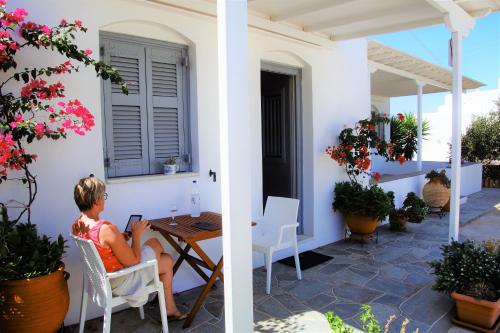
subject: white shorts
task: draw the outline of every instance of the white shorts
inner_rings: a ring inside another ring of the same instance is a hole
[[[127,300],[128,304],[133,307],[138,307],[144,305],[148,300],[148,295],[145,291],[145,287],[151,283],[154,279],[154,270],[152,266],[138,271],[134,272],[125,276],[110,280],[113,296],[119,296]],[[157,258],[156,257],[154,250],[149,246],[143,244],[141,252],[141,263]]]

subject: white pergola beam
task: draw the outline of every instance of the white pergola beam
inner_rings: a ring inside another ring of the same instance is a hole
[[[395,74],[400,76],[419,81],[424,82],[427,84],[431,85],[447,90],[451,90],[451,87],[441,82],[434,80],[405,71],[395,68],[376,62],[369,60],[368,63],[373,66],[383,71]]]
[[[253,305],[251,219],[251,182],[250,155],[241,151],[251,151],[251,144],[249,127],[250,115],[248,104],[248,51],[247,0],[217,0],[218,73],[220,130],[221,194],[224,266],[224,292],[225,326],[227,332],[253,332]]]
[[[304,27],[304,31],[308,32],[312,32],[317,31],[328,29],[334,29],[343,26],[355,23],[358,24],[362,24],[363,22],[372,20],[376,19],[383,20],[388,17],[401,16],[408,16],[410,19],[412,11],[421,9],[421,5],[415,5],[413,6],[409,6],[404,8],[384,9],[373,11],[361,11],[361,14],[349,16],[339,19],[335,19],[317,23]]]
[[[354,0],[330,0],[327,2],[313,3],[303,7],[296,9],[292,9],[281,13],[277,15],[271,16],[271,20],[277,22],[304,15],[319,11],[336,7],[346,3],[352,2]],[[309,2],[304,2],[307,3]]]
[[[432,18],[408,22],[404,22],[395,24],[382,25],[377,28],[371,28],[366,30],[362,30],[354,31],[346,33],[339,34],[335,34],[329,39],[336,41],[365,37],[373,35],[396,32],[421,27],[434,25],[442,23],[442,18]]]
[[[460,31],[463,39],[463,37],[467,37],[470,31],[475,25],[475,19],[470,15],[461,7],[457,3],[452,0],[426,0],[428,3],[439,11],[444,15],[444,19],[450,31],[453,32]]]

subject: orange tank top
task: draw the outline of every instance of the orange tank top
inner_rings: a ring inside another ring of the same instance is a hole
[[[93,227],[88,229],[83,232],[79,232],[77,236],[87,239],[92,240],[103,262],[105,268],[107,272],[114,272],[123,268],[124,267],[120,262],[113,252],[111,248],[102,245],[99,240],[99,233],[102,225],[107,224],[111,224],[111,222],[104,220],[99,220]],[[80,220],[75,221],[75,224]]]

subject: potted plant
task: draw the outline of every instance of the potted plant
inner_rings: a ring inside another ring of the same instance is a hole
[[[403,203],[402,209],[405,209],[408,218],[408,222],[416,223],[420,223],[424,220],[428,210],[426,203],[421,199],[413,192],[409,192]]]
[[[163,165],[164,167],[164,174],[175,174],[177,169],[176,170],[177,166],[176,165],[177,157],[172,155],[173,156],[169,156],[165,161]]]
[[[65,89],[62,83],[56,79],[61,75],[76,72],[80,69],[71,60],[94,68],[98,76],[121,85],[125,94],[128,88],[115,69],[90,57],[93,51],[79,49],[75,42],[75,34],[87,31],[79,20],[69,22],[63,19],[55,28],[25,20],[28,14],[22,7],[8,12],[5,0],[0,0],[0,69],[4,71],[0,85],[0,103],[2,111],[0,115],[0,183],[7,181],[18,182],[28,190],[27,201],[22,203],[13,200],[0,204],[0,328],[6,332],[54,332],[61,327],[69,305],[69,294],[66,280],[69,276],[64,270],[62,260],[65,250],[65,241],[61,235],[54,241],[48,236],[38,234],[36,224],[32,224],[32,206],[38,191],[36,176],[29,169],[38,156],[28,150],[29,144],[35,140],[54,139],[65,139],[70,131],[82,136],[94,126],[94,117],[78,99],[62,100],[65,96]],[[22,48],[56,52],[69,59],[60,65],[17,70],[16,54]],[[9,215],[8,208],[14,207],[19,209],[21,203],[17,216]]]
[[[367,187],[355,182],[341,182],[336,184],[335,189],[335,198],[333,204],[334,211],[339,211],[343,214],[346,223],[354,238],[359,237],[361,239],[369,239],[376,228],[379,221],[384,219],[393,209],[393,192],[385,193],[382,188],[377,185],[372,185]]]
[[[406,209],[402,208],[398,208],[400,209],[395,210],[389,214],[389,217],[390,229],[394,231],[402,231],[406,230],[406,225],[409,219]]]
[[[500,315],[500,244],[498,240],[477,244],[470,240],[461,243],[456,241],[441,247],[443,256],[441,260],[434,261],[430,263],[436,277],[433,289],[442,292],[450,294],[457,304],[457,318],[454,320],[479,330],[495,332],[496,328],[493,328]]]
[[[433,170],[426,174],[425,178],[430,180],[424,186],[422,192],[424,200],[430,208],[439,209],[446,211],[445,206],[449,202],[450,198],[450,186],[451,182],[446,175],[445,171],[438,172]]]
[[[339,135],[339,145],[326,147],[326,154],[344,168],[350,181],[337,183],[335,187],[335,197],[333,203],[333,209],[342,213],[351,233],[351,238],[369,239],[376,228],[378,221],[385,218],[393,209],[393,192],[386,193],[377,184],[368,186],[364,185],[370,177],[377,182],[381,175],[377,172],[370,172],[371,155],[378,155],[385,157],[387,161],[398,160],[402,165],[406,160],[404,156],[394,152],[404,150],[404,147],[398,147],[381,139],[376,132],[377,125],[390,122],[388,116],[375,113],[371,118],[358,121],[354,128],[344,128]]]

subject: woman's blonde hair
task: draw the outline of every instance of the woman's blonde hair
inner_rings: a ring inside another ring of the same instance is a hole
[[[105,183],[97,177],[91,176],[83,178],[75,185],[74,192],[74,199],[76,204],[81,212],[87,211],[93,207],[97,200],[104,196],[106,188]]]

